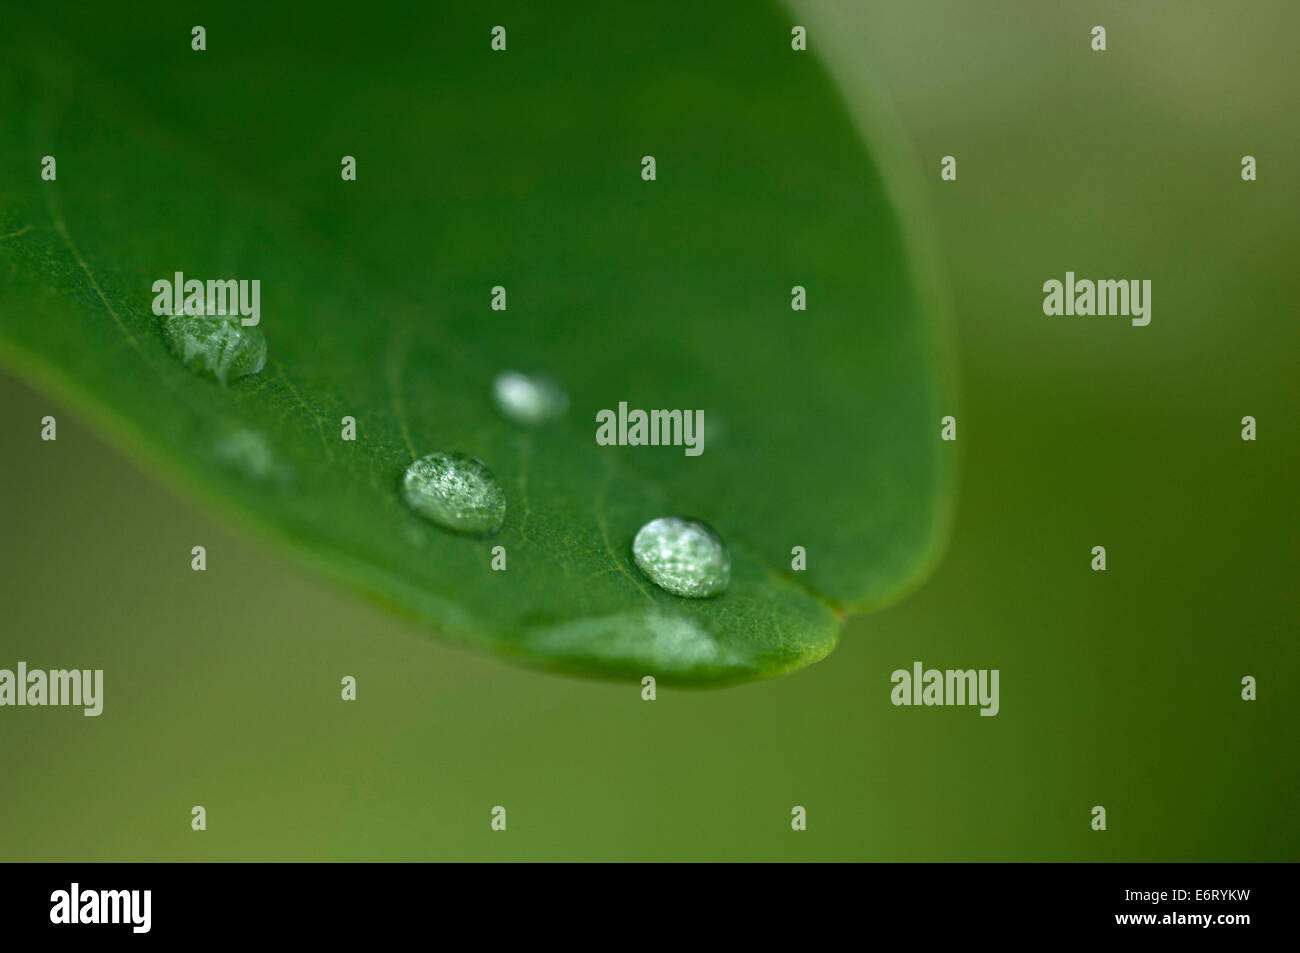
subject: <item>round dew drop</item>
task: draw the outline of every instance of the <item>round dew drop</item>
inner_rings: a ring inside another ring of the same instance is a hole
[[[485,534],[499,529],[505,519],[506,503],[503,488],[489,468],[477,459],[463,454],[438,452],[427,455],[413,462],[404,473],[401,489],[404,501],[414,511],[442,528],[466,534]]]
[[[514,371],[506,371],[497,375],[493,383],[493,395],[500,412],[516,423],[532,426],[560,417],[568,408],[568,394],[555,380],[543,375],[526,374]]]
[[[730,582],[731,561],[728,549],[720,537],[704,523],[679,517],[662,517],[645,524],[638,532],[633,543],[633,555],[638,568],[654,583],[670,593],[688,598],[705,598],[723,593]]]
[[[258,373],[265,367],[267,356],[267,343],[259,325],[244,326],[238,316],[213,316],[177,314],[163,316],[162,331],[169,349],[187,368],[200,376],[225,386],[235,380]]]

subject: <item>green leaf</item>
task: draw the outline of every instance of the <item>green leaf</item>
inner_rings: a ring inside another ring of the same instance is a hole
[[[455,639],[572,672],[718,683],[775,674],[817,661],[833,648],[842,611],[880,605],[915,583],[932,557],[942,529],[946,482],[932,312],[891,193],[814,55],[790,50],[790,23],[776,6],[736,1],[702,6],[500,3],[487,19],[473,9],[364,9],[345,17],[262,3],[204,14],[208,49],[190,49],[190,26],[165,5],[128,21],[112,9],[12,11],[0,47],[0,355],[8,365],[67,399],[172,478],[293,546],[313,564]],[[260,279],[267,366],[225,386],[190,371],[169,350],[153,308],[153,283],[178,271],[193,279]],[[446,533],[402,504],[399,481],[414,457],[435,451],[467,453],[487,463],[506,491],[505,525],[485,538]],[[707,520],[730,546],[733,579],[721,597],[685,600],[654,587],[632,562],[631,540],[644,522],[671,513]],[[705,410],[705,452],[694,458],[678,447],[597,447],[595,414],[623,402],[632,408]],[[571,402],[562,419],[525,429],[502,417],[490,398],[494,375],[511,368],[543,371],[564,384]],[[489,31],[506,25],[508,51],[492,52]],[[488,307],[495,285],[507,288],[508,311]],[[791,310],[792,286],[807,288],[807,311]],[[341,157],[356,157],[357,181],[341,180]],[[657,158],[657,181],[642,181],[642,156]],[[342,417],[356,418],[356,442],[340,440]],[[492,547],[505,547],[507,571],[490,570]],[[807,571],[791,569],[792,547],[806,548]],[[44,155],[56,157],[57,180],[41,180]],[[87,534],[113,532],[113,512]]]

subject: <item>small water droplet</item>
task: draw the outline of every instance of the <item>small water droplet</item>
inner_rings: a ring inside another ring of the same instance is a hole
[[[506,507],[505,494],[499,481],[487,466],[475,458],[463,454],[438,452],[427,455],[413,462],[406,470],[402,482],[402,494],[407,506],[441,527],[463,533],[482,534],[498,530],[504,521]]]
[[[267,438],[257,431],[241,428],[224,430],[218,433],[212,444],[212,453],[217,462],[249,479],[259,482],[284,485],[292,481],[292,469],[277,458]]]
[[[671,593],[688,598],[704,598],[720,594],[727,588],[730,580],[731,561],[728,549],[718,534],[704,523],[679,517],[662,517],[645,524],[638,532],[633,543],[633,553],[636,564],[652,582]]]
[[[560,384],[551,378],[541,374],[526,374],[515,371],[506,371],[497,375],[493,383],[493,393],[497,406],[504,415],[519,424],[536,425],[562,416],[568,408],[568,395]]]
[[[225,386],[235,380],[260,372],[266,364],[267,344],[259,325],[244,326],[238,316],[217,316],[175,314],[162,316],[163,334],[170,350],[186,367],[200,376]]]

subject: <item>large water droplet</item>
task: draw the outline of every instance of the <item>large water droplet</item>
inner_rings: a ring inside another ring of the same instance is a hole
[[[456,453],[432,453],[413,462],[406,470],[402,482],[403,499],[412,509],[441,527],[462,533],[481,534],[497,530],[503,524],[506,508],[505,494],[500,483],[487,466],[475,458]]]
[[[568,396],[562,386],[552,379],[544,375],[508,371],[498,374],[493,383],[493,393],[496,404],[503,414],[515,422],[527,425],[536,425],[562,416],[568,408]]]
[[[260,372],[266,363],[268,346],[259,326],[244,326],[238,316],[217,316],[174,314],[162,316],[162,328],[164,337],[172,353],[189,369],[199,375],[224,386],[237,379]]]
[[[731,564],[729,552],[725,544],[713,530],[702,522],[676,517],[662,517],[645,524],[638,532],[633,543],[633,553],[636,564],[652,582],[671,593],[688,598],[705,598],[723,593],[729,584]]]
[[[720,641],[694,618],[667,614],[656,607],[591,618],[583,617],[526,628],[520,633],[522,646],[547,657],[581,667],[626,667],[637,674],[652,673],[656,675],[698,675],[707,672],[724,677],[757,674],[754,658]]]

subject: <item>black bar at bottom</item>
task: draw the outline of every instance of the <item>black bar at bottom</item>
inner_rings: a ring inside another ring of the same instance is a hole
[[[1137,941],[1213,938],[1215,942],[1292,935],[1294,866],[1282,864],[884,864],[781,867],[765,865],[683,865],[189,864],[58,864],[7,864],[8,888],[0,892],[0,919],[6,940],[24,936],[85,942],[285,937],[295,941],[385,938],[424,928],[431,940],[460,925],[496,941],[502,930],[515,926],[539,940],[552,930],[614,941],[640,935],[654,943],[691,935],[703,919],[710,935],[732,939],[789,928],[811,941],[840,925],[862,938],[972,939],[1133,936]]]

